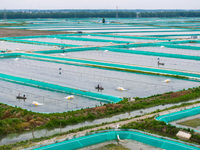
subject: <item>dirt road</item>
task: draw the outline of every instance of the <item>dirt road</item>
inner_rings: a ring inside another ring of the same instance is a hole
[[[27,36],[42,35],[47,35],[62,34],[66,34],[66,32],[49,31],[42,31],[30,30],[14,29],[10,29],[0,28],[0,37],[14,37],[23,36]]]

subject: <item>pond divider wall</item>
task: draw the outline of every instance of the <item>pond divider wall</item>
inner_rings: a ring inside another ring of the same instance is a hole
[[[180,111],[172,113],[171,113],[164,115],[156,117],[156,120],[161,121],[163,121],[167,123],[178,120],[180,120],[180,119],[192,116],[200,114],[200,106],[198,107],[193,108]]]
[[[112,48],[106,47],[108,48],[103,47],[98,49],[102,50],[106,50],[114,52],[119,52],[124,53],[135,54],[142,55],[153,56],[166,57],[170,58],[183,59],[193,60],[200,61],[200,57],[198,56],[182,55],[178,54],[162,53],[154,52],[144,51],[132,50],[122,49],[116,48]]]
[[[72,150],[82,148],[88,146],[105,142],[113,140],[117,140],[117,136],[119,136],[122,140],[126,139],[133,140],[147,144],[153,146],[168,150],[173,150],[171,149],[180,150],[200,150],[200,148],[194,146],[198,146],[196,145],[187,145],[188,143],[176,140],[150,134],[143,132],[135,130],[123,131],[115,131],[110,130],[106,131],[102,131],[99,133],[95,133],[91,135],[88,135],[73,139],[70,140],[66,139],[66,141],[60,142],[42,147],[39,148],[35,148],[35,150],[55,150],[59,149],[60,150],[64,150],[67,148],[68,150]],[[32,149],[34,149],[33,146]]]
[[[157,39],[159,38],[150,37],[146,37],[132,36],[118,35],[103,34],[65,34],[61,36],[84,36],[82,35],[86,36],[90,35],[91,36],[106,37],[122,38],[129,39],[135,39],[150,40],[173,40],[175,39],[167,38],[161,38]]]
[[[53,46],[68,47],[82,47],[82,45],[77,45],[67,44],[57,43],[43,42],[39,41],[27,40],[18,39],[10,38],[2,38],[0,39],[5,41],[12,42],[20,43],[31,44],[42,45]]]
[[[81,48],[74,48],[59,50],[48,50],[38,51],[34,51],[34,53],[49,54],[61,53],[74,52],[85,51],[89,51],[98,49],[98,47],[85,47]]]
[[[163,35],[165,34],[159,35],[146,35],[144,36],[151,37],[169,37],[170,36],[171,37],[176,36],[174,37],[179,36],[191,36],[189,37],[194,36],[200,36],[200,34],[199,33],[196,33],[192,34],[167,34]]]

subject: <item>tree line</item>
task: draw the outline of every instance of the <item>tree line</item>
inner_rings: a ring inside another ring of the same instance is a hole
[[[7,12],[6,14],[8,19],[20,19],[43,18],[98,18],[96,17],[105,18],[115,18],[116,16],[116,12],[50,12],[46,13],[40,12],[35,13],[25,12]],[[136,17],[136,13],[134,12],[118,12],[118,16],[121,18],[125,18]],[[3,18],[4,14],[2,11],[0,14],[0,18]]]
[[[99,18],[97,17],[104,18],[115,18],[117,13],[118,12],[103,11],[105,12],[83,12],[79,11],[75,12],[10,12],[10,11],[6,13],[8,19],[18,19],[45,18]],[[175,11],[169,12],[141,12],[137,13],[135,12],[119,11],[118,13],[118,17],[121,18],[134,18],[138,17],[140,18],[167,17],[165,18],[174,17],[200,17],[200,12],[198,11],[185,11],[179,12],[181,11],[173,12]],[[2,18],[3,20],[4,12],[0,12],[0,18]]]

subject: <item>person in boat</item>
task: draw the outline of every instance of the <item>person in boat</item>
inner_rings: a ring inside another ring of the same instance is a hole
[[[61,74],[61,70],[63,69],[59,68],[59,74]]]
[[[97,87],[99,90],[100,87],[98,83]]]
[[[23,98],[25,98],[25,94],[24,93]]]

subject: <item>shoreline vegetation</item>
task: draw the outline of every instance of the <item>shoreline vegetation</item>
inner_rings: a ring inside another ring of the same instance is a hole
[[[26,110],[16,106],[10,106],[6,104],[0,103],[0,136],[5,137],[10,134],[15,133],[22,134],[26,132],[31,132],[38,131],[43,129],[50,130],[57,128],[60,128],[61,130],[69,125],[73,125],[87,121],[106,118],[117,115],[137,110],[142,111],[141,109],[149,108],[162,105],[171,104],[176,104],[182,102],[182,104],[161,110],[158,109],[148,114],[135,116],[130,118],[121,119],[117,121],[109,122],[105,122],[101,124],[84,126],[64,132],[60,131],[59,133],[45,137],[35,138],[30,138],[29,140],[21,141],[11,144],[0,146],[0,150],[20,149],[48,143],[53,142],[59,142],[58,138],[63,139],[67,137],[75,137],[82,132],[86,135],[96,131],[99,131],[112,128],[114,123],[115,124],[125,121],[120,126],[120,128],[125,130],[134,129],[180,140],[176,135],[179,130],[184,131],[191,134],[192,136],[190,140],[181,140],[190,143],[200,144],[200,134],[191,129],[180,128],[154,119],[157,114],[168,112],[179,107],[179,110],[186,106],[190,105],[194,108],[194,104],[200,104],[200,87],[196,87],[174,92],[172,91],[143,98],[137,97],[132,97],[136,100],[130,102],[128,98],[124,97],[123,100],[115,104],[112,103],[94,107],[60,113],[51,113],[47,114],[43,113],[38,113]],[[172,25],[180,22],[167,19],[171,26],[155,24],[138,23],[133,21],[129,23],[118,22],[116,18],[116,10],[107,11],[105,10],[62,10],[58,11],[52,10],[41,11],[37,10],[0,10],[0,16],[2,19],[6,12],[7,19],[2,20],[0,32],[0,37],[15,37],[24,36],[45,35],[66,34],[71,32],[26,30],[22,29],[6,29],[6,27],[26,27],[36,23],[25,20],[21,22],[18,20],[10,20],[13,19],[34,19],[38,21],[42,20],[46,23],[53,25],[56,21],[54,22],[53,18],[62,19],[62,23],[68,23],[73,20],[75,24],[74,18],[90,18],[92,22],[99,22],[100,24],[103,17],[107,21],[104,23],[108,23],[131,25],[138,25],[161,28],[165,27],[178,29],[179,28],[195,30],[194,26],[180,26]],[[146,18],[167,18],[200,17],[200,10],[182,10],[178,11],[162,10],[126,10],[122,10],[118,9],[118,18],[123,18],[132,19],[143,18],[142,21]],[[152,75],[156,75],[177,78],[185,80],[190,80],[200,82],[199,78],[190,78],[185,76],[150,72],[98,65],[93,65],[83,64],[87,67],[92,67],[102,69],[106,69],[125,72]],[[199,126],[199,119],[190,121],[184,122],[189,126]],[[184,24],[190,23],[191,24],[195,24],[200,23],[200,20],[197,19],[189,21],[180,21]],[[188,43],[196,43],[196,41],[191,41]],[[190,100],[197,100],[196,102],[190,102]],[[109,145],[108,147],[115,146],[116,145]],[[77,22],[78,24],[82,24],[82,22]],[[50,18],[47,20],[43,19],[45,18]]]
[[[106,104],[92,108],[88,108],[79,110],[60,113],[55,113],[45,114],[32,112],[18,107],[14,107],[4,104],[0,103],[0,136],[5,135],[11,133],[20,133],[24,131],[30,131],[40,129],[51,129],[59,127],[64,127],[68,125],[72,125],[86,121],[98,119],[108,117],[122,113],[128,112],[132,111],[151,107],[161,105],[177,103],[182,102],[186,102],[195,99],[200,98],[200,87],[195,87],[197,88],[192,88],[185,90],[174,92],[169,92],[167,93],[154,95],[144,98],[135,97],[135,101],[131,102],[128,101],[128,98],[124,98],[121,102],[114,104]]]
[[[43,144],[46,145],[53,142],[56,143],[61,140],[62,142],[64,138],[65,140],[69,137],[73,136],[73,138],[76,138],[76,135],[81,134],[82,136],[85,132],[85,135],[89,135],[91,133],[100,131],[104,130],[113,129],[111,128],[114,124],[118,123],[127,122],[125,121],[132,120],[122,125],[121,129],[129,130],[129,128],[131,129],[135,129],[146,132],[169,137],[180,140],[174,134],[180,130],[182,130],[192,134],[192,140],[181,140],[183,141],[196,144],[200,142],[200,133],[197,133],[192,130],[188,129],[184,129],[173,126],[164,122],[155,120],[155,115],[157,115],[161,112],[166,113],[166,111],[179,108],[179,109],[183,109],[187,108],[184,106],[192,106],[199,103],[199,100],[198,102],[188,103],[184,103],[178,106],[173,106],[169,108],[167,108],[161,111],[157,110],[149,114],[147,114],[143,116],[137,116],[125,119],[122,119],[118,121],[109,122],[109,123],[106,122],[101,124],[88,126],[81,127],[77,129],[73,129],[66,132],[63,132],[59,133],[46,137],[36,138],[7,145],[0,146],[0,149],[5,150],[16,149],[18,150],[24,148],[34,147],[34,146]],[[151,124],[147,131],[144,127],[147,123],[147,121],[149,125],[150,124]],[[173,129],[173,131],[169,130],[165,130],[168,129]],[[142,122],[142,125],[139,124]],[[170,133],[172,132],[173,134]]]
[[[11,10],[7,10],[6,14],[8,19],[24,19],[43,18],[116,18],[116,11],[106,10],[76,10],[72,11],[66,10],[59,11],[51,10],[43,11],[35,10],[19,11],[21,10],[15,11]],[[150,10],[152,11],[147,11],[143,10],[136,12],[136,10],[128,10],[130,11],[124,10],[119,10],[118,13],[118,18],[153,18],[157,17],[162,18],[184,17],[200,17],[200,12],[199,10],[195,10],[191,11],[192,10],[173,11],[165,10],[166,11],[161,10],[156,12],[157,11]],[[0,13],[0,17],[3,18],[4,12],[5,11],[1,11]],[[195,21],[195,23],[198,23],[200,21]],[[194,22],[193,20],[192,24]]]
[[[128,69],[113,67],[106,66],[94,65],[87,64],[84,66],[88,66],[96,68],[104,69],[115,70],[125,72],[138,73],[142,74],[155,75],[170,77],[176,78],[179,79],[189,79],[195,81],[200,81],[196,78],[192,79],[193,78],[185,77],[187,76],[176,75],[161,73],[152,72],[144,71],[136,70],[132,69]]]
[[[200,118],[195,118],[193,119],[192,119],[180,122],[176,123],[178,124],[190,127],[196,128],[200,126]]]

